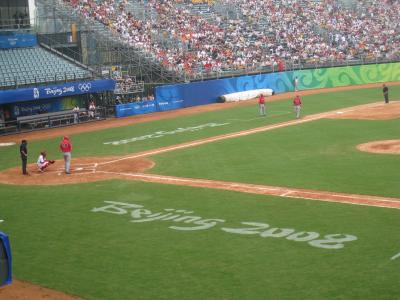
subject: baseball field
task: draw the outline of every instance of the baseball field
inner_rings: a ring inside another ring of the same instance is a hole
[[[88,131],[82,126],[37,132],[32,134],[0,137],[0,230],[9,235],[12,249],[14,279],[58,291],[44,290],[51,299],[123,300],[128,299],[305,299],[394,300],[400,298],[400,88],[399,83],[389,83],[391,103],[384,105],[380,86],[324,92],[302,92],[302,117],[296,120],[292,106],[292,93],[268,98],[266,118],[259,116],[256,101],[240,104],[217,104],[178,115],[158,114],[138,122],[138,117],[127,118],[122,126],[101,127],[108,121],[94,123],[95,128]],[[64,134],[68,134],[73,144],[72,175],[64,174],[62,158],[58,146]],[[28,138],[29,176],[20,175],[19,140]],[[57,161],[43,173],[38,173],[35,163],[41,150],[46,150],[49,158]],[[0,299],[12,299],[12,289],[13,285],[0,289]],[[29,299],[40,299],[34,294]]]

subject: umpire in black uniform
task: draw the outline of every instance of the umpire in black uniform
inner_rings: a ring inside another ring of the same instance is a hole
[[[27,142],[26,140],[22,140],[20,147],[20,152],[22,163],[22,172],[24,175],[28,175],[27,168],[27,163],[28,153],[27,146]]]
[[[384,83],[383,86],[383,92],[385,103],[388,104],[389,102],[389,89]]]

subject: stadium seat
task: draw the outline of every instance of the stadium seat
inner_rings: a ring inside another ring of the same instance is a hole
[[[34,47],[30,48],[23,48],[4,50],[0,50],[0,64],[1,68],[0,77],[0,87],[28,85],[36,83],[42,83],[58,81],[71,80],[78,78],[82,79],[89,78],[91,74],[87,71],[76,65],[40,47]],[[76,76],[65,76],[65,72],[76,73]]]

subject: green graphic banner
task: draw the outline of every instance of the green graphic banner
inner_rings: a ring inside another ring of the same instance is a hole
[[[387,64],[378,64],[364,65],[340,67],[306,70],[300,70],[291,72],[287,72],[289,76],[292,75],[292,83],[296,76],[298,79],[298,86],[299,90],[306,89],[327,88],[343,86],[356,85],[381,82],[396,81],[400,81],[400,63],[389,63]]]

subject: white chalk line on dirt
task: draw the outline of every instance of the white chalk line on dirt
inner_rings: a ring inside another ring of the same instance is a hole
[[[400,209],[400,206],[398,207],[386,202],[389,202],[384,200],[381,201],[377,200],[372,201],[374,202],[379,202],[377,203],[371,203],[367,200],[366,202],[360,202],[364,200],[362,199],[357,199],[347,200],[329,199],[327,195],[324,195],[320,197],[307,197],[306,195],[302,195],[296,196],[292,195],[296,192],[291,193],[293,194],[289,194],[284,197],[296,199],[304,199],[318,201],[335,203],[348,204],[361,206],[376,207],[385,208],[396,209]],[[394,201],[394,203],[399,203],[399,201]]]
[[[89,174],[84,172],[86,171],[90,171],[92,172],[96,171],[96,166],[93,166],[93,163],[92,166],[93,167],[77,167],[71,168],[71,171],[74,172],[74,171],[78,173],[75,174]],[[32,173],[33,176],[40,176],[45,173],[51,173],[49,174],[55,173],[59,174],[60,173],[64,173],[66,169],[62,168],[58,168],[56,169],[47,169],[42,172],[41,173],[38,169],[37,173]]]
[[[282,197],[286,197],[293,193],[293,191],[288,191],[279,195]]]
[[[96,168],[93,166],[83,167],[79,167],[73,166],[75,167],[71,168],[71,170],[79,171],[86,170],[92,170]],[[59,171],[63,171],[66,169],[62,168],[59,168],[55,170]]]
[[[400,199],[394,198],[390,198],[375,196],[366,195],[350,194],[339,194],[334,192],[330,192],[322,191],[321,192],[315,191],[310,191],[298,190],[295,189],[291,190],[291,193],[301,192],[302,194],[306,194],[312,196],[316,196],[323,195],[328,192],[330,196],[338,198],[349,199],[358,199],[368,201],[377,201],[391,203],[400,203]]]
[[[95,163],[74,163],[75,166],[94,166],[97,164]]]
[[[69,177],[70,176],[78,176],[91,174],[91,176],[94,172],[95,174],[95,170],[91,170],[90,172],[75,172],[77,173],[72,172],[68,174],[63,174],[64,172],[60,173],[57,174],[61,175],[62,174],[64,175]]]
[[[400,199],[380,197],[376,196],[329,193],[330,192],[307,191],[299,189],[293,189],[282,187],[259,186],[252,184],[234,183],[228,182],[197,179],[183,178],[159,175],[155,175],[138,173],[112,172],[108,171],[96,171],[100,173],[121,176],[133,177],[139,180],[168,184],[174,184],[178,185],[183,183],[189,186],[198,187],[204,187],[216,189],[231,190],[243,192],[257,194],[267,194],[273,196],[277,196],[298,199],[303,199],[328,202],[349,204],[366,206],[370,206],[386,208],[393,208],[400,209],[400,203]],[[399,204],[398,206],[393,204]]]
[[[253,134],[281,128],[285,127],[309,122],[321,119],[334,114],[339,110],[334,111],[326,112],[313,115],[307,116],[303,118],[289,121],[246,130],[222,135],[203,139],[178,145],[161,148],[159,149],[151,150],[136,154],[119,158],[117,159],[98,163],[98,165],[105,165],[114,163],[125,160],[132,159],[140,158],[148,156],[156,155],[164,153],[192,147],[199,146],[205,144],[238,137],[245,136]],[[370,104],[362,105],[349,108],[345,109],[340,109],[340,111],[345,112],[350,112],[362,108],[366,108],[378,106],[383,105],[380,103],[372,103]]]

